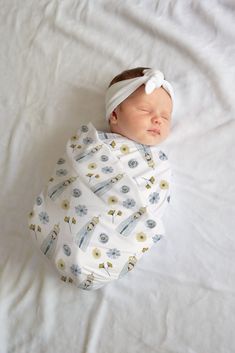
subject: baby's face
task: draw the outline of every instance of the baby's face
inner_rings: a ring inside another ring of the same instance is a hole
[[[150,94],[146,94],[143,86],[141,86],[117,107],[111,115],[110,120],[110,128],[112,132],[120,134],[128,138],[143,144],[150,145],[155,145],[160,143],[168,137],[170,131],[172,107],[172,100],[166,91],[162,88],[157,88]]]

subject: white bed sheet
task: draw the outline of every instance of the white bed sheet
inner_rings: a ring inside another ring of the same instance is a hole
[[[1,223],[0,242],[0,353],[44,352],[129,353],[231,353],[235,351],[235,268],[234,264],[235,244],[235,186],[235,149],[234,145],[235,131],[235,4],[233,0],[178,1],[160,0],[109,1],[43,0],[2,0],[0,6],[0,172],[1,192],[0,219]],[[176,107],[171,135],[164,145],[172,165],[173,177],[171,202],[165,216],[166,236],[143,257],[136,268],[124,278],[94,292],[86,292],[60,282],[31,241],[27,226],[27,216],[36,197],[52,172],[52,166],[63,151],[67,139],[74,134],[80,125],[90,120],[99,129],[108,129],[104,119],[104,92],[111,78],[122,70],[137,66],[147,66],[161,69],[174,86],[176,95]]]

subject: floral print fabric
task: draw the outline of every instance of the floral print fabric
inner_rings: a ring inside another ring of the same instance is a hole
[[[29,216],[29,227],[33,238],[42,252],[56,268],[62,280],[85,290],[96,289],[113,280],[120,278],[134,268],[142,255],[148,251],[153,244],[160,240],[164,233],[161,217],[170,198],[169,193],[169,185],[171,173],[167,157],[158,146],[151,147],[137,143],[118,134],[99,132],[90,124],[81,126],[76,135],[68,141],[64,155],[58,159],[55,169],[46,186],[37,197],[32,211]]]

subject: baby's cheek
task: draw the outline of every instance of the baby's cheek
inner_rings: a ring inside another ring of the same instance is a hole
[[[169,132],[170,130],[170,124],[168,121],[165,125],[165,130]]]
[[[170,132],[170,126],[166,126],[168,127],[165,127],[164,131],[163,129],[163,134],[165,138],[169,136]]]

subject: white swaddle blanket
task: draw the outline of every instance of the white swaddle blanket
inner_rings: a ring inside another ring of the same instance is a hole
[[[45,188],[38,197],[29,218],[29,227],[34,240],[42,252],[56,268],[63,281],[73,283],[78,287],[89,290],[99,288],[112,280],[117,279],[132,269],[143,254],[163,236],[164,230],[161,218],[166,205],[170,198],[169,193],[169,181],[171,173],[167,158],[159,146],[149,146],[140,144],[118,134],[98,132],[91,123],[78,129],[77,134],[68,141],[65,154],[58,160],[53,174]]]

